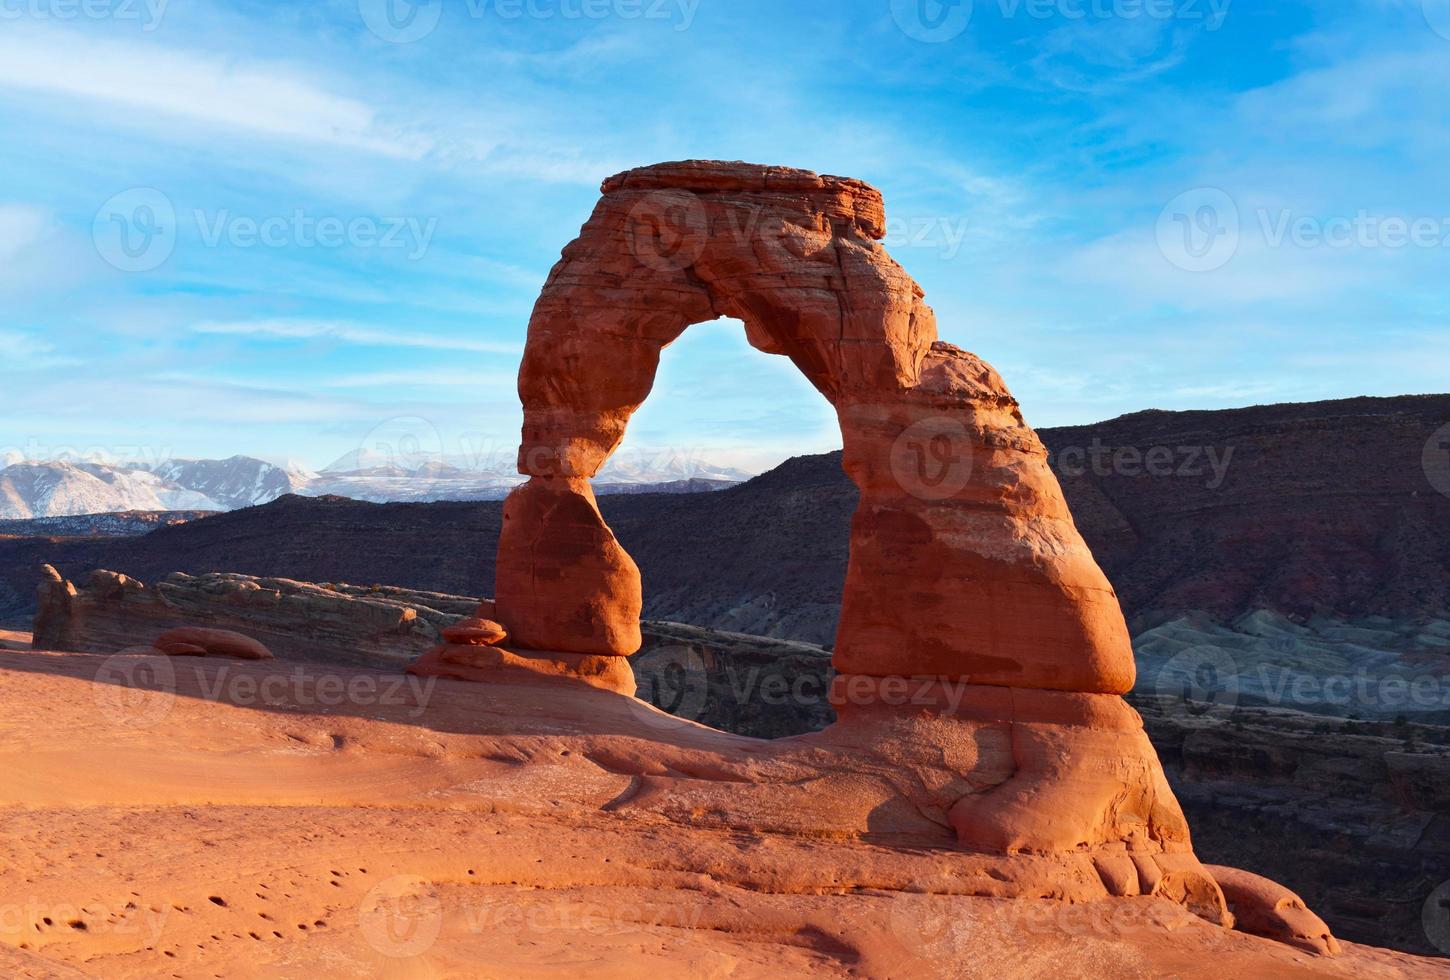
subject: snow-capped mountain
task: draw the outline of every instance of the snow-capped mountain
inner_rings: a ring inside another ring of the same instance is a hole
[[[140,510],[208,510],[223,509],[204,494],[168,482],[155,474],[141,468],[115,468],[98,464],[53,461],[40,463],[15,463],[0,470],[0,518],[13,519]]]
[[[172,460],[153,466],[152,473],[169,483],[200,493],[218,505],[215,509],[236,509],[265,503],[285,494],[303,492],[316,475],[300,470],[282,468],[258,459],[241,456],[234,456],[224,460]]]
[[[525,479],[516,472],[513,457],[475,461],[437,456],[393,457],[358,450],[316,474],[293,464],[283,467],[253,457],[236,456],[223,460],[171,460],[150,466],[107,464],[66,460],[8,462],[0,471],[0,519],[20,520],[129,511],[223,511],[263,504],[289,493],[316,496],[332,494],[375,502],[501,499]],[[748,479],[751,474],[675,454],[638,452],[613,458],[594,481],[600,493],[631,491],[691,492],[715,489]]]

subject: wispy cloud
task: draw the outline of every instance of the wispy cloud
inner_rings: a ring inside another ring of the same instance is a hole
[[[513,372],[482,372],[418,369],[410,371],[367,372],[323,377],[317,383],[322,387],[336,389],[391,389],[417,387],[440,388],[497,389],[501,386],[506,387],[511,397],[518,377]]]
[[[32,371],[80,363],[79,359],[59,352],[54,345],[34,335],[10,329],[0,329],[0,373],[11,371]]]
[[[0,204],[0,264],[6,264],[16,259],[23,251],[32,246],[45,234],[49,226],[49,217],[45,209],[29,205],[9,204]]]
[[[499,353],[520,353],[523,347],[519,344],[472,339],[434,334],[402,328],[388,329],[341,321],[286,319],[266,319],[228,322],[205,321],[194,324],[189,329],[198,334],[225,335],[304,341],[309,340],[327,340],[360,346],[414,348]]]
[[[143,114],[160,113],[210,128],[229,129],[260,136],[332,145],[398,158],[419,159],[432,148],[429,140],[385,125],[367,102],[333,93],[287,66],[227,57],[214,52],[179,50],[149,42],[96,40],[79,33],[48,30],[18,30],[9,25],[0,37],[0,87],[43,92],[92,102],[113,104]]]

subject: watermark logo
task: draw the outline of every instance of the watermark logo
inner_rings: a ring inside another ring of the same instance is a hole
[[[1446,881],[1437,887],[1427,898],[1422,908],[1422,925],[1429,941],[1444,954],[1450,957],[1450,881]]]
[[[709,697],[709,675],[703,658],[697,650],[685,644],[672,644],[650,652],[649,669],[641,674],[635,704],[649,703],[660,711],[638,710],[637,714],[649,727],[665,731],[678,729],[698,720],[705,710]]]
[[[361,440],[355,462],[359,469],[396,469],[413,473],[429,465],[442,464],[445,458],[443,437],[431,421],[420,416],[398,416],[379,423]]]
[[[1240,215],[1237,205],[1227,193],[1218,188],[1202,187],[1179,194],[1162,209],[1157,222],[1156,238],[1159,251],[1173,265],[1188,272],[1209,272],[1224,267],[1237,253],[1240,241]]]
[[[1450,40],[1450,0],[1421,0],[1423,12],[1427,23],[1434,32],[1446,40]]]
[[[653,191],[639,200],[631,209],[626,219],[626,235],[631,251],[641,263],[656,271],[677,272],[692,267],[705,251],[710,232],[707,211],[698,196],[687,191]]]
[[[210,214],[199,209],[192,213],[201,243],[210,249],[225,244],[234,248],[319,248],[333,250],[345,248],[390,250],[407,249],[406,259],[413,261],[423,257],[430,246],[438,221],[437,217],[422,218],[415,216],[356,216],[346,219],[333,215],[317,216],[296,208],[290,214],[263,216],[236,215],[226,208]]]
[[[289,213],[258,217],[236,214],[225,208],[210,213],[198,208],[182,220],[168,196],[154,188],[133,188],[111,197],[98,211],[93,222],[93,240],[98,253],[107,262],[122,272],[144,272],[156,269],[173,254],[182,225],[194,225],[198,241],[207,248],[296,248],[406,250],[408,261],[421,259],[429,248],[438,223],[437,217],[363,215],[346,218],[334,215],[313,215],[300,208]]]
[[[1432,486],[1441,494],[1450,497],[1450,422],[1436,431],[1428,440],[1422,453],[1422,464],[1425,475]]]
[[[105,659],[97,670],[92,691],[97,706],[108,720],[117,726],[142,728],[164,720],[174,708],[177,688],[175,667],[166,656],[119,654]]]
[[[441,932],[444,916],[441,902],[432,883],[418,876],[398,875],[382,881],[366,894],[359,909],[359,924],[364,937],[372,948],[386,957],[397,959],[413,958],[430,950]]]
[[[888,217],[885,222],[882,244],[890,250],[905,248],[935,249],[943,259],[950,261],[957,256],[970,231],[970,219],[962,218],[954,219],[941,216],[906,218]]]
[[[122,22],[137,21],[144,32],[152,32],[160,26],[171,0],[0,0],[0,21],[28,19],[32,20],[70,22],[84,19],[93,21],[108,20]]]
[[[969,25],[974,11],[974,0],[891,0],[891,13],[896,24],[906,35],[918,41],[935,44],[948,42],[961,35]]]
[[[1229,713],[1238,701],[1240,682],[1237,661],[1226,651],[1210,645],[1199,645],[1180,652],[1165,663],[1156,676],[1156,694],[1168,699],[1171,708],[1195,717],[1208,715],[1212,712],[1217,716]]]
[[[175,247],[177,234],[177,217],[173,204],[165,194],[153,188],[132,188],[110,198],[99,208],[93,223],[93,241],[100,257],[122,272],[141,272],[155,270],[170,257]]]
[[[1095,436],[1087,446],[1066,446],[1053,451],[1054,470],[1062,477],[1081,477],[1090,472],[1099,477],[1115,476],[1189,479],[1202,480],[1206,489],[1215,490],[1224,486],[1236,447],[1223,447],[1188,445],[1171,446],[1159,445],[1142,448],[1135,446],[1110,446]]]
[[[431,34],[441,20],[443,0],[359,0],[359,11],[368,29],[377,37],[386,42],[399,44],[416,42]]]
[[[123,906],[110,906],[97,902],[87,902],[84,907],[64,903],[51,905],[32,897],[28,901],[0,904],[0,937],[18,937],[34,932],[44,933],[51,930],[83,931],[89,936],[115,936],[133,940],[137,937],[154,944],[164,933],[172,908],[166,905],[153,908],[130,902]]]
[[[971,439],[966,426],[958,419],[947,416],[934,416],[919,420],[902,431],[893,444],[889,459],[892,473],[900,487],[917,499],[934,501],[952,498],[970,482],[973,464]]]
[[[921,968],[930,968],[942,964],[958,964],[971,954],[973,922],[961,913],[962,903],[927,895],[902,894],[891,897],[888,918],[891,934]]]
[[[479,21],[489,17],[505,22],[527,19],[534,20],[599,21],[611,18],[630,21],[645,20],[671,22],[675,31],[688,30],[698,11],[700,0],[465,0],[457,6],[472,20]],[[359,11],[366,26],[375,36],[389,43],[409,43],[421,40],[433,33],[441,19],[443,0],[358,0]]]

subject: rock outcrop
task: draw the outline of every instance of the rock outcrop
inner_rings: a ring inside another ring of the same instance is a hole
[[[1161,696],[1131,697],[1193,827],[1196,853],[1214,862],[1234,862],[1289,884],[1344,937],[1414,952],[1433,953],[1420,926],[1420,904],[1450,865],[1450,789],[1450,729],[1424,725],[1351,722],[1255,706],[1195,713]],[[397,637],[397,649],[361,657],[380,642],[368,621],[378,590],[252,579],[234,575],[192,577],[176,575],[155,588],[115,591],[76,589],[82,619],[60,625],[77,650],[107,653],[147,637],[166,614],[254,631],[263,636],[310,635],[309,641],[277,648],[283,660],[387,667],[427,653],[461,616],[464,623],[497,615],[493,604],[466,597],[388,589],[382,591],[434,627]],[[837,718],[828,700],[833,678],[829,652],[815,646],[664,622],[645,621],[642,651],[630,658],[596,658],[632,670],[641,697],[677,717],[679,727],[692,721],[739,735],[772,739],[821,731]],[[293,617],[297,602],[243,605],[232,598],[238,588],[246,595],[275,589],[302,602],[325,631]],[[495,665],[469,668],[468,657],[488,656],[465,646],[436,676],[486,678]],[[1136,878],[1120,860],[1106,859],[1097,866],[1121,892],[1133,888]],[[134,605],[160,591],[170,603],[143,617]],[[29,649],[28,634],[16,646]]]
[[[1042,447],[997,374],[973,355],[937,340],[934,317],[920,287],[882,248],[885,214],[880,192],[859,181],[776,167],[694,161],[633,170],[607,180],[595,211],[551,273],[533,312],[518,385],[525,415],[518,467],[531,480],[506,502],[495,584],[500,615],[521,646],[589,654],[628,655],[638,647],[639,572],[602,521],[587,483],[620,444],[629,419],[651,390],[661,351],[693,323],[729,316],[744,321],[749,342],[767,353],[787,355],[838,411],[845,445],[845,468],[863,495],[855,517],[836,662],[842,672],[884,677],[925,674],[993,686],[1108,694],[1125,694],[1134,678],[1127,632],[1115,596],[1073,524]]]
[[[170,656],[199,656],[226,657],[245,660],[271,660],[275,657],[266,646],[253,638],[235,631],[214,628],[192,627],[179,627],[168,630],[152,641],[151,647],[163,654]]]
[[[913,977],[1144,977],[1445,978],[1445,963],[1348,944],[1337,958],[1223,929],[1189,911],[1215,912],[1197,871],[1160,854],[995,855],[961,850],[928,803],[951,796],[966,746],[941,741],[941,721],[900,711],[888,754],[836,727],[814,737],[763,742],[710,730],[585,684],[479,685],[320,665],[143,658],[119,671],[116,657],[38,652],[0,655],[0,702],[13,737],[0,740],[1,894],[12,897],[0,922],[0,974],[60,978],[71,965],[91,976],[544,976]],[[983,753],[1006,762],[999,743]]]
[[[691,324],[722,317],[740,318],[753,347],[789,358],[836,409],[844,441],[844,469],[861,493],[852,528],[831,699],[839,719],[803,744],[858,752],[864,763],[900,773],[894,793],[875,804],[908,827],[950,829],[960,847],[997,855],[1035,854],[1060,864],[1064,886],[1084,860],[1109,894],[1168,897],[1214,923],[1232,923],[1219,888],[1193,855],[1188,828],[1136,713],[1120,699],[1134,684],[1133,652],[1117,598],[1077,531],[1041,444],[997,373],[974,355],[940,341],[922,290],[881,248],[886,214],[880,193],[860,181],[777,167],[694,161],[633,170],[607,180],[593,214],[551,272],[531,317],[518,386],[525,413],[518,468],[529,480],[505,501],[496,571],[496,613],[520,650],[557,664],[562,656],[620,658],[636,653],[642,596],[638,569],[604,522],[589,483],[619,445],[631,416],[650,392],[661,352]],[[777,807],[779,790],[695,780],[681,792],[673,778],[645,787],[624,807],[671,810],[683,805],[739,830],[730,814]],[[791,826],[830,833],[844,813],[816,813],[808,802]],[[419,668],[432,671],[445,653],[435,649]]]
[[[1134,635],[1197,609],[1226,624],[1258,610],[1350,621],[1378,615],[1407,626],[1450,615],[1450,497],[1433,490],[1421,465],[1421,451],[1450,416],[1450,395],[1355,399],[1205,412],[1148,412],[1072,429],[1038,429],[1080,531],[1119,595]],[[641,568],[645,618],[833,646],[847,564],[851,518],[860,496],[833,453],[795,458],[739,487],[717,493],[605,496],[595,487],[602,515]],[[493,501],[384,505],[293,496],[262,506],[126,538],[7,538],[0,527],[0,623],[19,628],[33,618],[35,568],[50,562],[78,583],[94,568],[119,569],[151,583],[177,570],[197,574],[219,569],[314,582],[380,582],[460,595],[492,595],[502,504]],[[1286,574],[1285,557],[1304,570]]]
[[[224,573],[193,576],[175,572],[152,586],[108,569],[93,572],[84,588],[78,588],[49,566],[43,567],[33,639],[37,649],[106,653],[149,643],[159,634],[186,626],[243,633],[283,659],[364,665],[406,664],[442,640],[444,629],[474,611],[478,600],[383,586],[325,585]]]
[[[1342,950],[1325,923],[1307,907],[1301,898],[1281,885],[1260,876],[1234,868],[1210,866],[1210,870],[1223,890],[1239,930],[1294,945],[1313,953],[1337,956]]]

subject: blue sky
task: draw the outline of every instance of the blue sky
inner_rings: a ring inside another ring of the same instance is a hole
[[[1450,183],[1450,0],[1341,0],[1315,3],[1188,0],[903,0],[441,0],[340,0],[307,4],[186,0],[2,0],[0,21],[0,447],[43,457],[68,448],[127,457],[253,455],[325,465],[399,418],[417,419],[449,449],[516,443],[519,417],[513,382],[530,307],[548,269],[588,215],[603,177],[635,165],[697,156],[784,164],[864,178],[884,190],[893,224],[887,247],[926,289],[944,337],[993,361],[1038,426],[1092,421],[1143,408],[1214,408],[1278,401],[1446,390],[1450,369]],[[626,445],[670,448],[752,468],[840,444],[829,409],[786,361],[748,349],[736,325],[696,326],[673,348]],[[119,221],[145,222],[158,233],[121,250]]]

